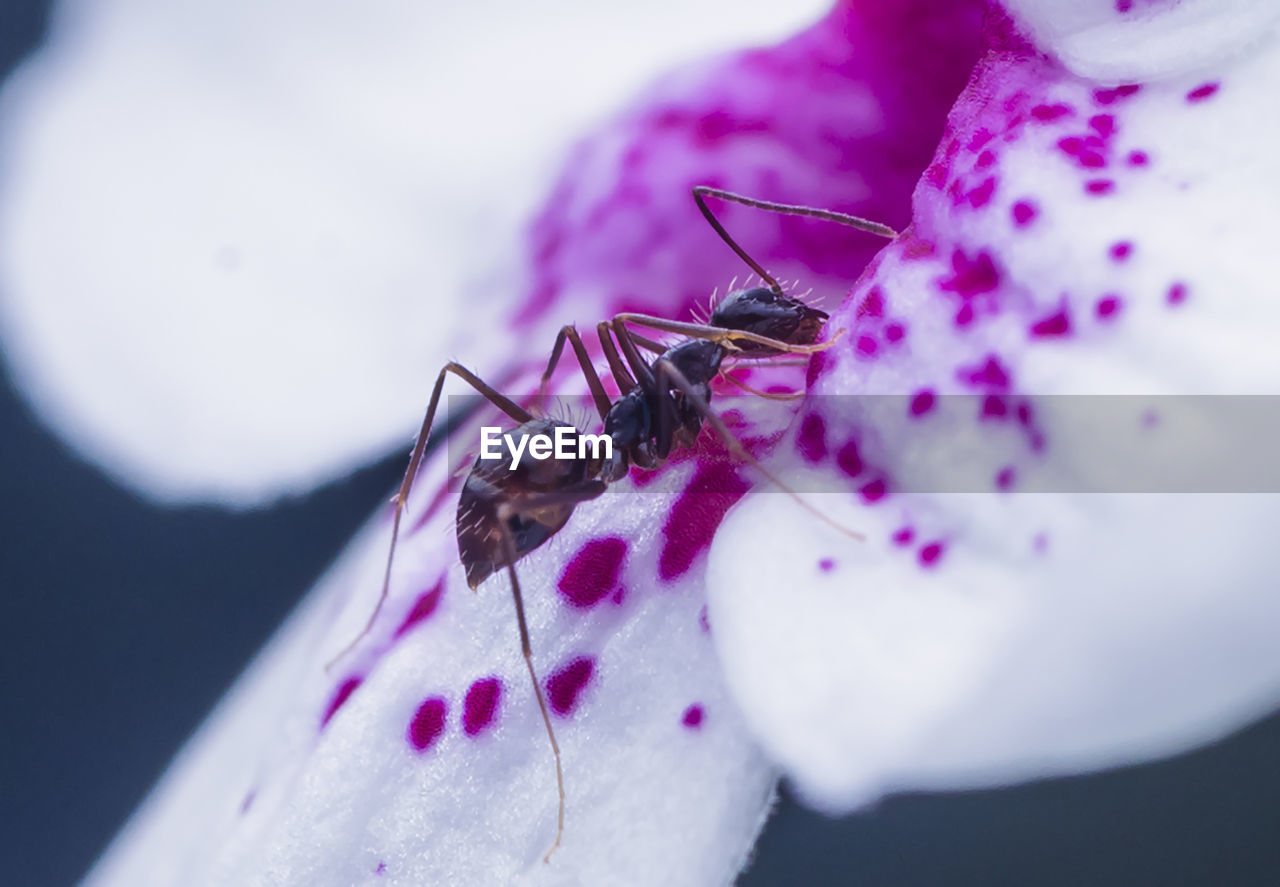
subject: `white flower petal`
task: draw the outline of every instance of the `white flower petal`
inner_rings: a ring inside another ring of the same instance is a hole
[[[807,797],[828,810],[847,810],[892,789],[972,786],[1112,765],[1172,752],[1223,734],[1273,707],[1280,698],[1280,649],[1272,642],[1280,617],[1270,531],[1280,507],[1264,477],[1256,494],[1234,495],[1231,449],[1247,432],[1232,398],[1181,399],[1167,395],[1277,394],[1280,384],[1271,242],[1279,226],[1280,167],[1271,151],[1280,126],[1264,109],[1280,83],[1280,56],[1273,41],[1215,72],[1140,86],[1100,89],[1021,49],[998,51],[981,64],[916,195],[914,228],[881,254],[831,323],[849,333],[813,365],[806,417],[774,470],[807,459],[825,486],[848,492],[813,500],[868,536],[866,544],[848,543],[774,496],[754,495],[715,538],[709,575],[711,620],[731,685],[749,720]],[[1204,459],[1191,486],[1142,486],[1194,441]],[[1088,395],[1132,394],[1103,418]],[[1141,496],[1142,489],[1205,490]]]
[[[469,592],[451,533],[456,492],[417,527],[446,475],[439,458],[422,475],[396,565],[391,597],[372,636],[328,675],[323,664],[364,624],[380,583],[390,523],[380,519],[367,529],[187,748],[155,793],[86,881],[86,885],[347,885],[356,883],[727,884],[740,868],[770,805],[774,776],[728,699],[705,625],[698,572],[659,589],[643,580],[662,541],[645,530],[653,516],[625,501],[640,498],[618,490],[579,508],[598,540],[616,540],[585,554],[580,539],[557,538],[519,564],[537,662],[549,688],[557,671],[584,656],[593,664],[580,693],[550,689],[550,704],[567,703],[570,713],[553,717],[563,754],[568,801],[564,842],[548,865],[541,861],[555,834],[557,800],[551,752],[521,658],[508,582],[504,573]],[[482,705],[467,715],[470,688],[493,676],[502,681],[495,715],[486,720]]]
[[[429,375],[453,353],[476,363],[511,352],[501,324],[483,329],[463,306],[482,301],[494,321],[521,302],[526,284],[514,270],[515,226],[544,189],[552,159],[577,131],[643,78],[680,58],[765,37],[815,17],[825,4],[708,3],[586,8],[574,3],[520,7],[385,2],[354,9],[347,3],[172,5],[104,0],[61,6],[48,45],[10,80],[4,93],[3,202],[0,206],[0,329],[11,371],[46,422],[119,480],[162,500],[218,499],[242,505],[303,489],[379,455],[412,433]]]
[[[1280,7],[1268,0],[1048,0],[1000,0],[1028,30],[1037,45],[1051,53],[1076,75],[1114,83],[1146,80],[1203,70],[1269,38],[1280,20]]]

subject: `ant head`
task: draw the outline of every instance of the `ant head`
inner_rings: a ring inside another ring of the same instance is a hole
[[[828,315],[824,312],[780,291],[767,287],[755,287],[732,292],[714,308],[709,325],[727,329],[744,331],[796,345],[809,345],[815,342]],[[734,343],[741,352],[749,356],[760,356],[781,353],[776,349],[749,342],[738,341]]]

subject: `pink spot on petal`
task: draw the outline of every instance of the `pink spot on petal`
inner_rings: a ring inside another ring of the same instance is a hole
[[[1208,82],[1193,89],[1186,94],[1187,101],[1193,103],[1205,100],[1218,92],[1220,84],[1216,82]]]
[[[446,579],[442,576],[430,590],[421,594],[407,614],[399,627],[395,631],[394,637],[398,638],[404,635],[415,626],[429,618],[435,611],[439,603]]]
[[[1112,295],[1106,295],[1099,299],[1095,307],[1095,313],[1099,320],[1106,320],[1113,319],[1119,311],[1121,307],[1121,300],[1118,296]]]
[[[1115,0],[1115,9],[1118,13],[1123,14],[1129,12],[1132,8],[1132,0]]]
[[[1147,153],[1139,150],[1135,150],[1130,152],[1127,156],[1127,162],[1130,166],[1141,167],[1148,165],[1149,161],[1149,157]]]
[[[469,688],[464,698],[463,725],[464,733],[469,736],[476,736],[493,724],[499,705],[503,685],[499,678],[492,676],[475,681]]]
[[[1112,88],[1097,89],[1093,93],[1093,98],[1099,105],[1109,105],[1135,94],[1142,88],[1137,84],[1127,84]]]
[[[899,323],[889,323],[884,329],[884,335],[886,340],[891,343],[896,343],[903,339],[906,331],[904,326]]]
[[[877,353],[878,349],[878,344],[873,336],[867,335],[860,335],[856,341],[856,351],[858,356],[866,358],[874,357]]]
[[[1109,249],[1109,254],[1114,261],[1121,262],[1125,260],[1131,255],[1133,247],[1131,242],[1125,241],[1114,243]]]
[[[905,526],[894,532],[891,538],[895,545],[902,547],[909,546],[914,539],[915,533],[913,528],[909,526]]]
[[[826,573],[830,572],[835,568],[836,562],[831,558],[824,558],[818,561],[819,571]]]
[[[546,681],[546,688],[549,705],[554,713],[561,716],[569,715],[576,706],[582,692],[590,681],[595,670],[595,661],[594,657],[578,656],[555,671]]]
[[[883,479],[877,479],[867,483],[860,488],[859,493],[864,502],[868,504],[872,504],[881,500],[887,495],[887,485]]]
[[[709,547],[716,530],[727,512],[749,489],[750,484],[740,476],[732,465],[721,462],[700,463],[694,476],[671,510],[662,530],[664,539],[658,566],[659,577],[666,582],[675,579],[686,572],[700,553]]]
[[[856,316],[882,317],[884,312],[884,300],[882,291],[879,287],[873,286],[856,309]]]
[[[933,391],[929,389],[923,389],[914,395],[910,403],[910,411],[911,415],[917,417],[925,415],[932,410],[935,404],[935,396]]]
[[[702,631],[709,634],[711,630],[711,627],[709,621],[708,608],[704,603],[699,612],[699,625]]]
[[[1051,122],[1074,113],[1072,107],[1066,104],[1058,103],[1054,104],[1042,104],[1032,107],[1030,113],[1032,118],[1041,122]]]
[[[1004,398],[997,395],[986,395],[983,399],[980,411],[980,418],[985,419],[996,419],[1003,418],[1007,415],[1008,409]]]
[[[993,177],[989,177],[970,191],[966,196],[968,203],[975,208],[979,208],[989,203],[994,193],[996,185],[996,179]]]
[[[1007,390],[1011,383],[1010,374],[997,357],[993,354],[987,356],[984,362],[975,366],[962,367],[957,370],[957,379],[973,387],[1001,392]]]
[[[704,721],[704,710],[702,706],[698,704],[692,704],[684,712],[682,718],[682,725],[689,729],[698,729]]]
[[[1100,136],[1105,139],[1114,134],[1116,128],[1114,115],[1108,114],[1099,114],[1091,117],[1088,122],[1090,127]]]
[[[836,455],[836,463],[842,472],[850,477],[854,477],[861,473],[863,465],[856,442],[851,440],[842,446]]]
[[[961,250],[954,250],[951,261],[953,273],[950,277],[939,279],[939,285],[943,291],[954,292],[963,297],[971,297],[994,290],[999,284],[999,275],[989,254],[983,250],[971,259]]]
[[[557,588],[568,604],[578,610],[593,607],[615,589],[628,546],[624,539],[616,536],[589,540],[569,561],[559,579]]]
[[[336,689],[321,719],[321,728],[323,729],[336,713],[348,700],[364,679],[360,676],[351,676],[344,680]]]
[[[944,552],[944,544],[939,541],[935,541],[922,546],[919,552],[918,559],[921,566],[928,568],[936,565],[940,559]]]
[[[1069,335],[1071,331],[1071,326],[1069,312],[1065,304],[1058,311],[1034,323],[1030,328],[1030,334],[1035,337],[1043,338],[1050,337],[1058,337]]]
[[[418,752],[426,751],[443,735],[447,711],[447,703],[443,697],[435,696],[426,699],[418,707],[408,726],[406,737],[410,745]]]
[[[827,454],[827,448],[825,440],[825,422],[818,413],[808,413],[801,422],[796,441],[797,448],[802,456],[807,462],[815,463],[824,459]]]
[[[1187,294],[1187,288],[1185,284],[1179,282],[1172,285],[1167,292],[1167,302],[1171,305],[1180,305],[1186,300]]]
[[[1003,490],[1007,490],[1012,487],[1016,476],[1014,467],[1006,466],[1000,470],[996,476],[995,482],[998,489]]]
[[[1036,206],[1032,203],[1028,201],[1019,201],[1013,204],[1011,211],[1014,222],[1017,227],[1024,227],[1034,220],[1038,213]]]
[[[1115,189],[1115,184],[1113,180],[1107,179],[1094,179],[1086,182],[1084,186],[1086,193],[1095,196],[1103,196],[1112,193]]]

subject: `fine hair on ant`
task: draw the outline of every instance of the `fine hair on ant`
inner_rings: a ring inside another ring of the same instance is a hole
[[[817,342],[829,315],[785,293],[780,283],[735,242],[707,205],[707,196],[775,213],[832,221],[890,239],[897,233],[886,226],[834,211],[757,200],[713,187],[695,186],[691,193],[700,211],[717,235],[746,263],[765,285],[735,290],[714,305],[705,323],[681,322],[637,313],[622,313],[597,324],[598,342],[621,394],[614,400],[608,396],[582,338],[572,324],[560,329],[540,384],[543,395],[567,343],[571,346],[613,451],[610,456],[586,455],[576,445],[578,430],[566,422],[533,414],[454,361],[439,371],[404,478],[395,497],[391,537],[380,597],[363,630],[332,659],[330,667],[353,649],[371,630],[388,595],[400,523],[410,489],[424,455],[447,375],[458,376],[519,426],[503,441],[536,435],[554,436],[557,428],[569,428],[579,456],[568,459],[513,460],[508,442],[499,458],[477,457],[463,484],[456,515],[457,544],[468,584],[473,591],[492,574],[506,569],[513,595],[522,654],[553,752],[559,800],[556,838],[544,861],[559,847],[564,829],[565,793],[561,756],[544,694],[535,668],[516,563],[563,529],[577,505],[598,497],[633,466],[650,471],[661,466],[677,446],[692,446],[704,423],[710,424],[732,453],[766,477],[814,515],[851,538],[863,539],[810,505],[751,456],[718,416],[710,410],[711,386],[726,359],[769,359],[787,355],[807,355],[829,348],[838,337]],[[686,338],[666,347],[634,331],[632,326]]]

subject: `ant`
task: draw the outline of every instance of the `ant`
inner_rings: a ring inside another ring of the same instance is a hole
[[[717,234],[766,285],[732,291],[712,309],[706,323],[689,323],[626,312],[596,325],[600,345],[621,394],[615,401],[608,396],[579,333],[572,324],[560,329],[539,388],[543,396],[567,342],[571,345],[612,448],[610,455],[588,454],[576,445],[580,431],[568,423],[531,413],[455,362],[446,363],[438,375],[408,467],[396,496],[391,539],[380,597],[363,630],[330,663],[340,660],[370,631],[387,597],[400,523],[409,491],[425,452],[446,377],[455,374],[519,425],[504,440],[502,456],[477,458],[463,484],[456,515],[457,546],[471,590],[503,568],[509,575],[523,656],[554,755],[559,799],[557,834],[543,861],[548,862],[560,843],[564,828],[565,794],[560,751],[533,659],[516,563],[562,530],[577,506],[602,495],[610,484],[626,476],[632,466],[647,470],[659,468],[676,446],[691,446],[706,421],[738,458],[749,464],[820,519],[852,538],[863,539],[812,507],[753,458],[709,406],[712,385],[726,359],[766,359],[788,354],[812,354],[830,347],[838,337],[817,343],[829,315],[792,296],[730,236],[705,202],[708,196],[771,212],[829,220],[888,238],[897,237],[892,228],[842,213],[754,199],[709,186],[695,186],[691,193],[700,211]],[[510,441],[535,435],[555,436],[557,428],[567,429],[576,458],[513,460]],[[670,348],[635,333],[628,325],[687,337]],[[646,361],[642,349],[656,356]]]

